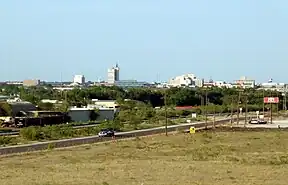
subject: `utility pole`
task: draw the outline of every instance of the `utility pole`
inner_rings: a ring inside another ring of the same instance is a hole
[[[272,108],[272,103],[270,103],[270,115],[271,123],[272,125],[272,120],[273,114],[272,110],[273,106]],[[272,89],[270,92],[270,97],[272,97]]]
[[[165,104],[165,135],[168,136],[168,128],[166,127],[168,127],[167,112],[167,92],[165,88],[164,102]]]
[[[213,112],[213,128],[215,128],[215,118],[216,108],[214,104],[213,107],[214,105]]]
[[[201,95],[201,107],[204,106],[204,98],[202,94]]]
[[[240,107],[239,106],[241,98],[241,91],[239,91],[238,96],[237,109],[237,125],[239,125],[239,113],[240,115],[239,110]]]
[[[279,117],[279,104],[277,103],[276,105],[277,117]]]
[[[208,127],[207,123],[208,124],[207,110],[207,103],[208,105],[207,99],[208,95],[207,92],[207,88],[205,91],[205,126],[206,130]]]
[[[287,87],[285,83],[284,88],[284,97],[283,110],[287,111],[287,99],[286,95]]]
[[[233,104],[234,103],[232,98],[231,105],[231,127],[233,124],[233,113],[234,109]]]
[[[264,118],[265,110],[265,105],[264,101],[265,95],[265,89],[263,87],[263,101],[262,99],[263,103],[263,116]]]
[[[247,123],[247,119],[248,105],[247,107],[248,100],[248,96],[246,93],[245,98],[245,122],[244,126],[245,128]]]

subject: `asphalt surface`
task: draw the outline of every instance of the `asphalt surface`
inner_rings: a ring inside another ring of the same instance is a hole
[[[84,124],[86,125],[81,125],[73,126],[74,129],[77,129],[86,128],[98,126],[100,124]],[[1,133],[0,132],[0,136],[15,136],[19,135],[19,131],[11,131],[13,132]],[[228,118],[226,117],[229,117],[229,114],[225,114],[220,116],[216,115],[215,118],[216,120]],[[208,119],[209,119],[213,118],[213,114],[211,115],[207,115]],[[187,118],[185,119],[189,120],[189,118]],[[197,123],[196,121],[195,123]],[[18,130],[20,130],[19,128]]]
[[[278,127],[283,128],[288,128],[288,119],[284,119],[286,120],[272,120],[272,125],[270,121],[270,120],[266,123],[268,124],[251,124],[247,123],[246,126],[248,128],[280,128]],[[234,123],[233,126],[244,127],[245,123],[246,122],[241,121],[241,123],[240,121],[238,126],[237,123]]]
[[[165,125],[164,127],[160,127],[156,128],[140,130],[135,131],[125,132],[116,133],[116,137],[110,138],[112,137],[105,137],[91,136],[87,137],[75,138],[60,140],[42,142],[31,144],[20,145],[10,146],[0,148],[0,155],[4,155],[16,153],[22,153],[43,150],[47,150],[47,148],[58,148],[69,147],[78,145],[94,143],[99,142],[111,141],[116,140],[129,138],[145,136],[157,134],[165,133]],[[215,126],[231,120],[228,118],[225,119],[219,119],[215,121],[215,123],[211,122],[211,121],[206,123],[204,122],[187,123],[179,125],[168,126],[167,128],[167,132],[171,132],[181,130],[185,130],[193,126],[198,130],[213,127],[214,123],[216,125]]]

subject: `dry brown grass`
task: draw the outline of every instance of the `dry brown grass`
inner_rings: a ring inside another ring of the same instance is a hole
[[[206,133],[198,133],[194,135],[182,134],[170,135],[169,137],[161,136],[155,136],[111,143],[90,145],[61,150],[57,150],[14,156],[0,158],[0,184],[7,185],[103,185],[187,185],[196,184],[219,185],[248,185],[252,184],[267,185],[287,185],[288,163],[288,132],[282,131],[264,131],[262,132],[228,132]]]

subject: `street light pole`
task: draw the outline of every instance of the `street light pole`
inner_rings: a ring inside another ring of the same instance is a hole
[[[205,91],[205,126],[206,130],[208,127],[207,123],[208,125],[207,121],[208,123],[207,110],[207,102],[208,104],[207,99],[208,95],[207,94],[207,88]]]
[[[213,105],[214,109],[213,107],[213,128],[215,128],[215,117],[216,109],[215,105]]]
[[[265,110],[265,105],[264,101],[265,95],[265,91],[263,87],[263,101],[262,99],[263,105],[263,116],[264,118]]]
[[[231,105],[231,127],[233,124],[233,120],[234,122],[233,118],[233,114],[234,110],[233,103],[234,103],[232,98]]]
[[[239,125],[239,116],[240,112],[239,114],[239,109],[240,107],[239,106],[240,102],[241,98],[240,100],[241,96],[241,91],[239,91],[238,96],[237,109],[237,125]]]
[[[270,113],[271,125],[272,123],[273,117],[272,119],[273,116],[273,111],[272,110],[273,106],[272,108],[272,103],[270,103]],[[270,92],[270,97],[272,97],[272,89]]]
[[[245,128],[247,123],[247,119],[248,105],[247,107],[248,99],[248,95],[246,95],[245,98],[245,122],[244,126]]]
[[[285,83],[284,88],[284,101],[283,106],[284,104],[284,109],[286,112],[287,108],[287,98],[286,93],[287,87]]]
[[[165,135],[168,136],[168,128],[166,127],[168,127],[167,112],[167,93],[165,88],[164,102],[165,104]]]

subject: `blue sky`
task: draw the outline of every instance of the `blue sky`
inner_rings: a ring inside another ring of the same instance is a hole
[[[176,0],[84,0],[2,0],[0,4],[0,61],[1,67],[0,80],[21,80],[29,78],[38,78],[51,81],[60,79],[71,80],[74,74],[84,74],[88,80],[106,79],[107,68],[119,61],[121,70],[120,79],[134,79],[150,81],[163,80],[186,73],[194,73],[201,78],[231,81],[245,75],[260,81],[266,81],[271,77],[276,80],[288,82],[288,76],[286,72],[288,68],[288,0],[280,0]]]

